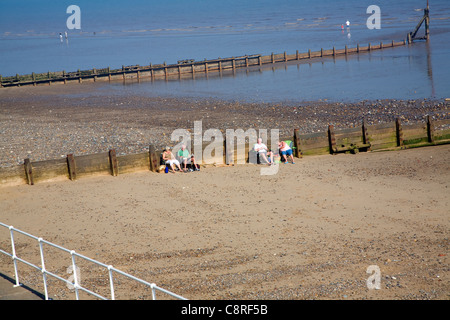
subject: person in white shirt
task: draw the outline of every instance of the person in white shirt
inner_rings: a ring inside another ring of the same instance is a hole
[[[257,142],[254,146],[254,152],[255,150],[258,154],[260,158],[260,162],[261,162],[261,158],[268,164],[272,163],[272,152],[270,152],[265,144],[263,143],[261,138],[259,138],[258,137]]]

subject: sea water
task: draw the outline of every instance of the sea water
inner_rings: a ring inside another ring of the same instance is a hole
[[[109,67],[113,69],[128,65],[171,64],[183,59],[202,60],[254,54],[289,53],[313,51],[325,49],[362,46],[404,40],[408,32],[413,31],[422,17],[427,2],[423,0],[372,1],[360,0],[335,1],[327,0],[228,0],[164,0],[100,1],[85,0],[61,1],[0,0],[0,75],[6,76],[64,70],[69,71]],[[342,58],[326,58],[319,62],[278,64],[271,68],[240,70],[233,74],[198,76],[194,79],[163,81],[142,81],[138,83],[111,83],[106,86],[105,93],[113,88],[116,94],[141,94],[153,96],[165,95],[203,97],[260,102],[311,100],[324,99],[333,100],[446,98],[450,96],[450,84],[447,73],[450,68],[450,2],[446,0],[430,0],[430,41],[417,41],[413,45],[385,49]],[[80,29],[68,29],[67,20],[72,14],[66,12],[68,5],[77,5],[80,9]],[[372,4],[380,8],[380,29],[369,29],[366,22],[371,15],[366,9]],[[423,35],[423,25],[418,35]]]

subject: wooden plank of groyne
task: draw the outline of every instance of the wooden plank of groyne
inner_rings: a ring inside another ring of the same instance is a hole
[[[23,165],[14,165],[16,166],[4,167],[0,167],[0,185],[3,186],[12,186],[25,184],[27,183],[27,179],[25,170]]]
[[[340,152],[348,151],[357,152],[361,150],[359,149],[366,150],[371,146],[368,142],[364,144],[363,132],[361,128],[356,127],[354,128],[341,129],[334,132],[335,146],[334,152]]]
[[[403,144],[406,145],[417,144],[422,143],[426,143],[428,142],[427,131],[427,127],[426,123],[418,123],[414,124],[402,125],[403,140]]]
[[[329,145],[328,136],[326,131],[322,132],[308,134],[304,134],[300,135],[300,143],[303,156],[304,155],[316,155],[329,154],[330,152]]]
[[[76,173],[77,177],[84,176],[88,175],[111,174],[110,163],[109,152],[100,153],[87,155],[76,156]]]
[[[127,155],[117,156],[119,171],[118,169],[119,174],[135,172],[139,171],[150,170],[149,151],[144,153],[134,154]]]
[[[397,142],[396,127],[394,123],[382,123],[384,124],[370,125],[367,126],[367,139],[371,146],[371,150],[376,150],[390,148],[397,146]]]
[[[66,159],[62,158],[62,159],[49,160],[34,162],[32,163],[33,167],[33,175],[35,183],[58,180],[65,180],[69,178],[69,173]]]
[[[434,140],[437,142],[441,140],[445,140],[450,139],[450,119],[446,119],[442,120],[437,120],[433,121],[434,131]]]

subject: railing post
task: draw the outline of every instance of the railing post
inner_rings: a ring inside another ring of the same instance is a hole
[[[76,296],[76,300],[79,300],[79,294],[78,290],[79,286],[78,279],[78,275],[76,267],[75,258],[75,251],[73,250],[69,253],[71,254],[73,271],[74,285]]]
[[[42,238],[39,238],[38,241],[40,250],[41,262],[41,266],[43,277],[44,286],[45,298],[47,300],[49,300],[48,296],[47,281],[47,276],[46,272],[44,256],[43,249]]]
[[[113,281],[112,266],[110,265],[109,264],[108,268],[110,284],[111,294],[111,299],[114,300],[115,300],[114,286]]]
[[[150,287],[152,291],[152,299],[155,300],[156,300],[155,284],[153,283],[151,283]]]
[[[17,263],[16,258],[17,258],[15,248],[13,230],[13,226],[11,226],[9,227],[11,240],[12,249],[12,253],[13,257],[12,256],[14,266],[16,283],[14,286],[15,287],[21,286],[20,285],[18,273]]]

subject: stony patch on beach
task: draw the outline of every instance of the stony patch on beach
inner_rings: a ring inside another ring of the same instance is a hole
[[[110,89],[96,91],[94,84],[60,86],[59,85],[30,88],[3,88],[0,92],[0,166],[8,166],[22,163],[27,156],[33,161],[56,159],[71,153],[78,155],[106,152],[111,148],[115,148],[118,154],[146,152],[150,143],[161,149],[168,145],[177,144],[170,138],[174,129],[186,129],[192,132],[194,128],[194,121],[201,121],[203,131],[212,128],[221,130],[224,134],[226,129],[280,129],[280,136],[290,136],[297,127],[303,133],[326,131],[329,124],[334,125],[336,129],[343,128],[359,127],[363,119],[369,124],[392,122],[398,117],[405,124],[423,121],[426,115],[430,115],[435,119],[446,119],[450,117],[448,100],[387,100],[363,101],[352,103],[321,101],[290,103],[248,103],[208,99],[158,97],[116,94]]]

